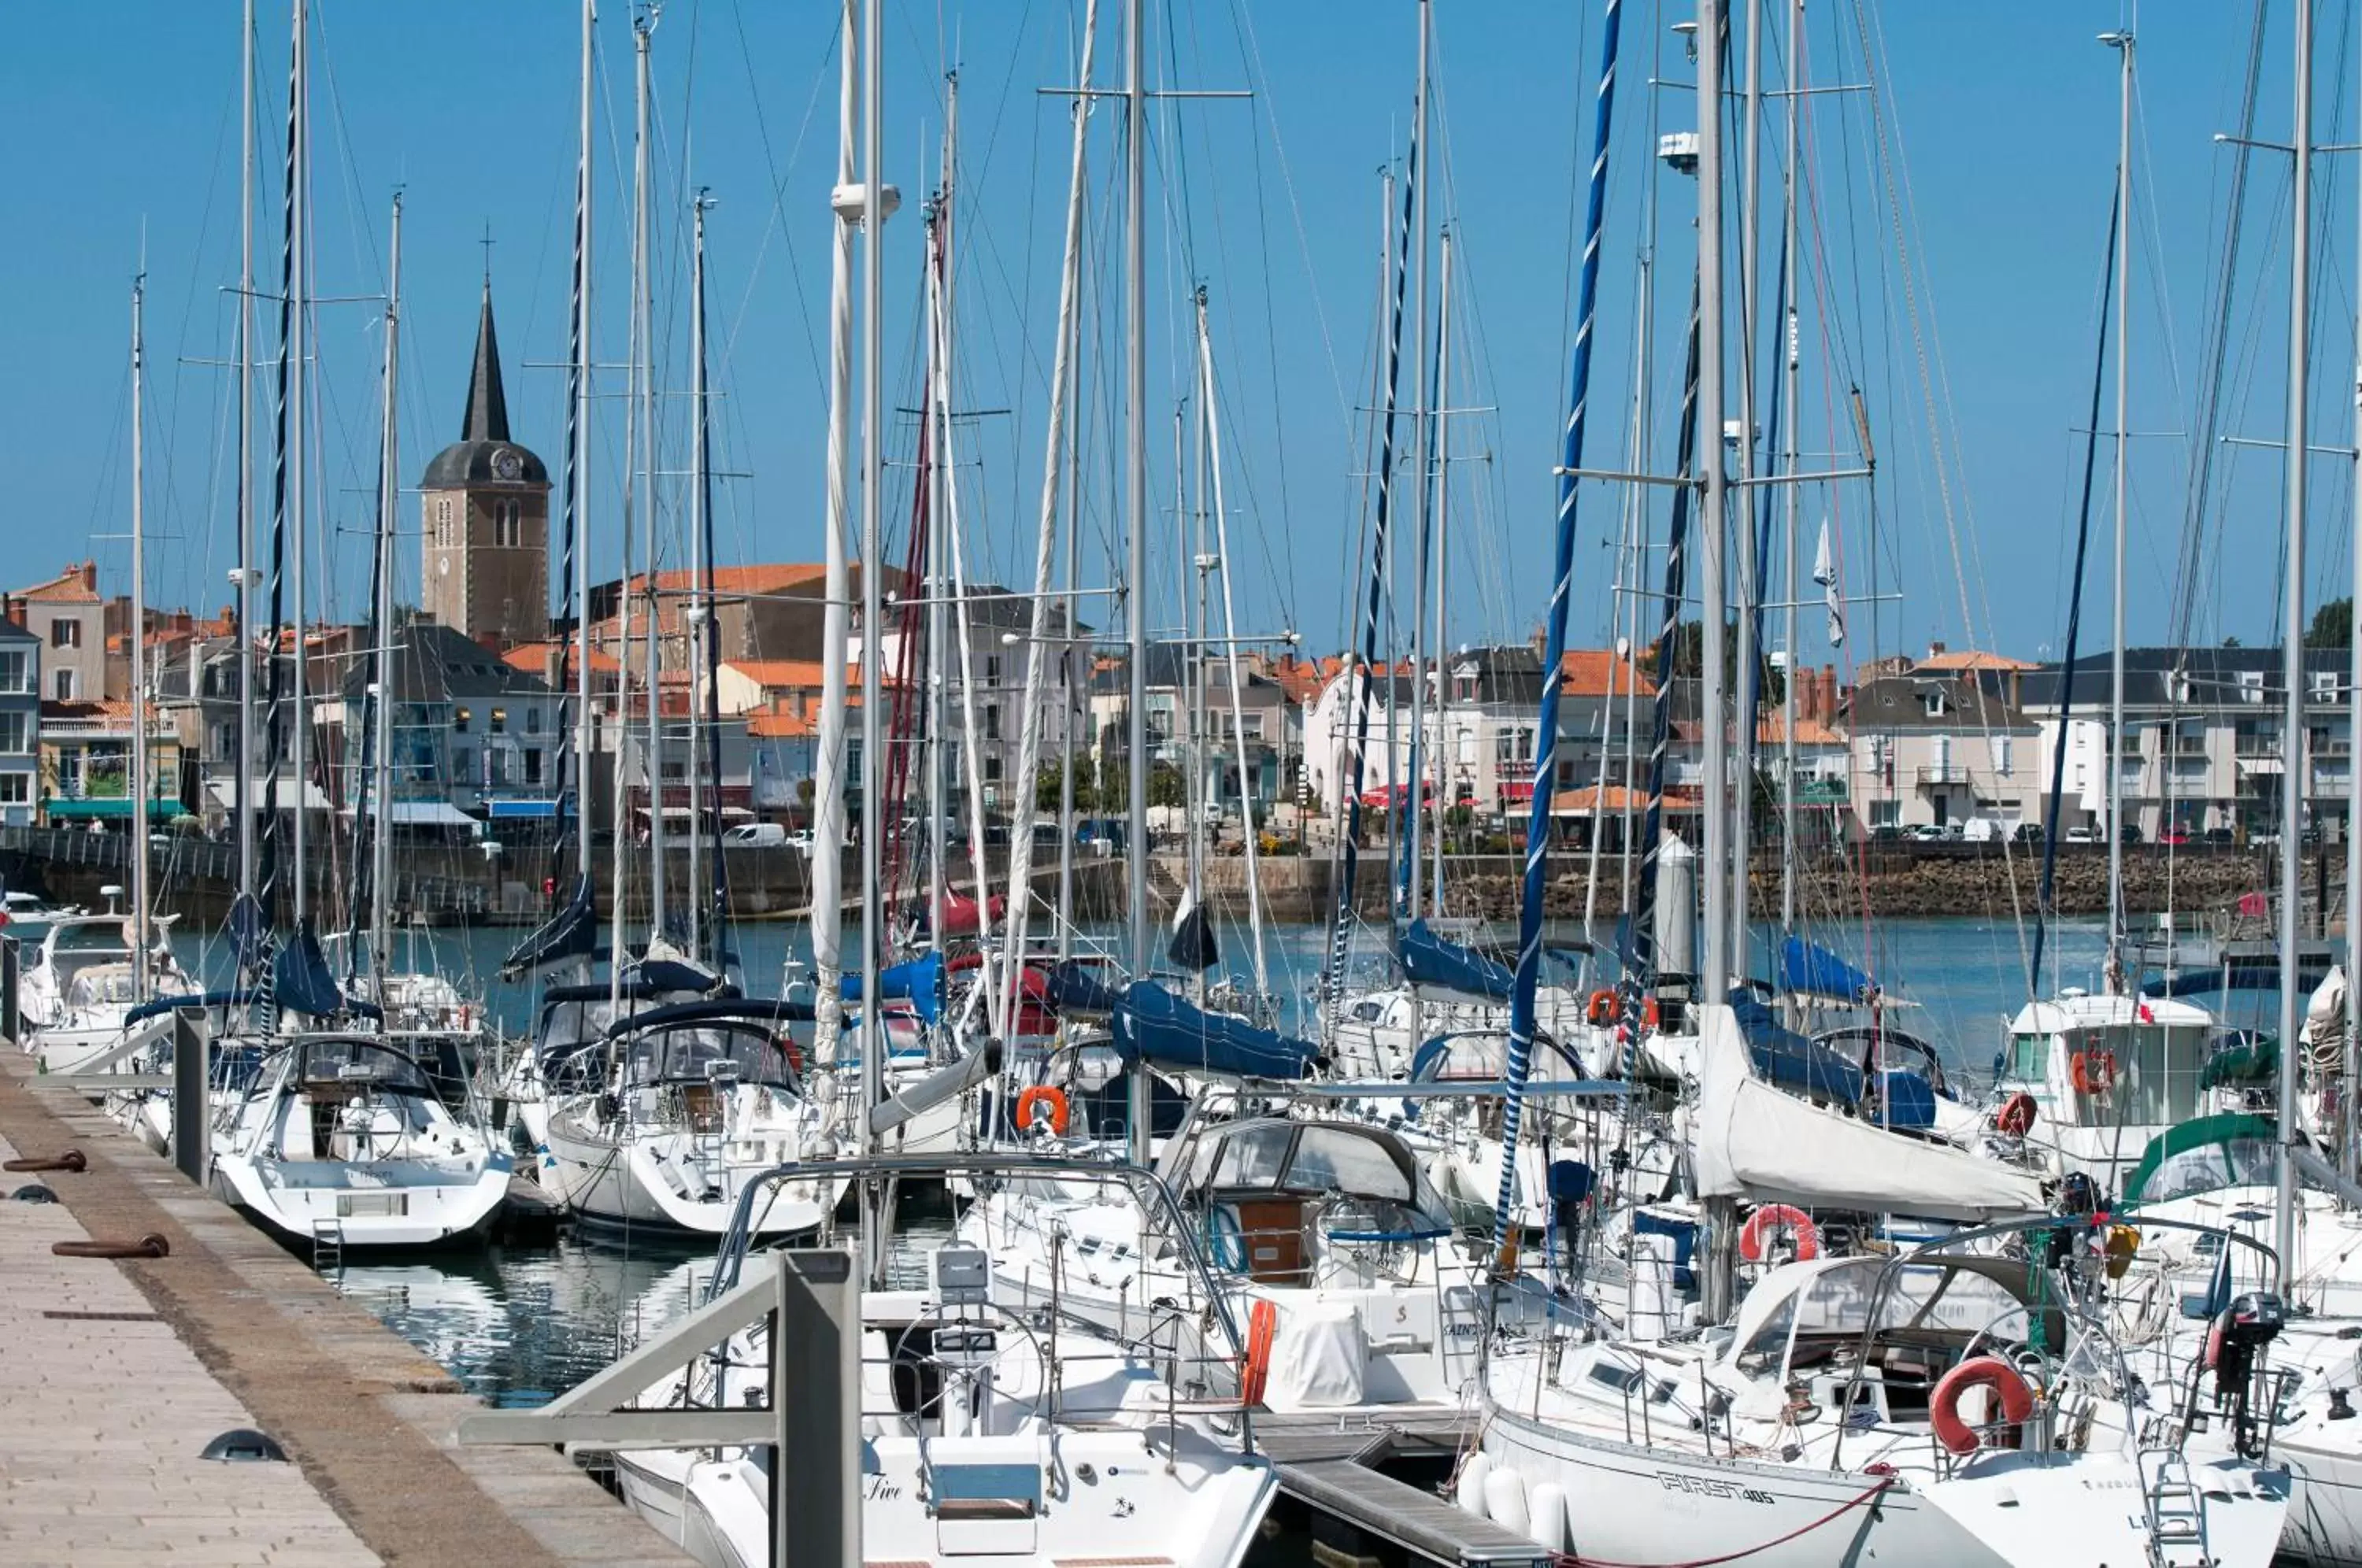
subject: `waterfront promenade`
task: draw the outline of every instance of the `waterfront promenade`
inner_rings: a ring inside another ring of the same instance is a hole
[[[458,1419],[480,1406],[435,1364],[228,1209],[111,1125],[72,1091],[42,1084],[13,1044],[0,1041],[0,1158],[83,1151],[86,1171],[0,1176],[0,1562],[14,1568],[90,1568],[171,1563],[360,1568],[364,1564],[677,1565],[689,1562],[559,1454],[546,1449],[458,1449],[449,1441]],[[129,1241],[153,1233],[169,1242],[168,1257],[122,1262],[53,1255],[52,1242],[95,1238]],[[275,1438],[292,1463],[222,1463],[199,1457],[213,1437],[246,1426]],[[36,1182],[57,1193],[58,1204],[11,1201],[7,1195]]]

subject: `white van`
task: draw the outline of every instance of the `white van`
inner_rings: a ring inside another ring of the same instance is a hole
[[[756,822],[734,825],[725,830],[723,838],[723,845],[734,846],[774,847],[784,846],[789,841],[788,830],[779,823]]]

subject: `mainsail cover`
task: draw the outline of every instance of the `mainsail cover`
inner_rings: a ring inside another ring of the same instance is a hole
[[[1866,1001],[1877,996],[1879,988],[1871,977],[1820,944],[1792,935],[1783,940],[1780,955],[1779,981],[1782,991],[1855,1001]]]
[[[2042,1212],[2046,1206],[2036,1176],[1953,1147],[1890,1132],[1866,1121],[1810,1104],[1758,1080],[1749,1069],[1749,1050],[1735,1016],[1727,1004],[1699,1007],[1702,1095],[1688,1126],[1698,1195],[1970,1221]]]
[[[579,876],[568,903],[515,947],[503,961],[500,971],[502,980],[514,981],[550,965],[593,955],[599,947],[592,886],[587,875]]]
[[[322,1018],[337,1016],[351,1010],[351,1004],[339,989],[317,936],[308,922],[300,924],[284,951],[277,956],[272,977],[274,1001],[279,1009]]]
[[[940,1020],[944,994],[944,960],[940,949],[920,957],[879,970],[879,995],[885,1000],[910,1000],[922,1021],[932,1025]],[[850,1003],[862,1000],[862,975],[857,970],[841,976],[839,995],[843,1001]]]
[[[1244,1077],[1297,1079],[1308,1077],[1319,1060],[1319,1049],[1308,1042],[1278,1034],[1233,1015],[1204,1011],[1152,981],[1134,981],[1123,988],[1111,1017],[1115,1048],[1128,1061],[1143,1060],[1154,1066]]]
[[[1411,922],[1397,941],[1396,955],[1411,985],[1502,1001],[1509,998],[1515,976],[1508,967],[1466,946],[1439,936],[1423,919]]]

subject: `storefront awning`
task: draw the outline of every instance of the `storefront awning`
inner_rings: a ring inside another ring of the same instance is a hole
[[[51,799],[46,802],[46,810],[51,820],[128,819],[134,815],[135,801],[127,796],[103,798]],[[149,816],[160,824],[182,813],[182,808],[177,797],[152,798],[149,803]]]
[[[489,816],[493,820],[554,818],[559,814],[559,802],[555,800],[533,799],[493,799],[486,802]],[[566,815],[571,818],[574,814],[569,804]]]
[[[480,831],[481,823],[446,801],[397,801],[391,802],[386,818],[394,826],[457,827]],[[356,815],[356,807],[347,806],[342,814],[348,818]]]
[[[277,782],[275,799],[279,810],[293,811],[299,797],[309,810],[326,811],[330,805],[328,799],[317,785],[307,781],[303,785],[300,798],[296,780],[282,777]],[[207,782],[207,793],[215,804],[225,810],[233,810],[235,802],[235,780],[213,779]],[[265,781],[258,778],[255,785],[258,795],[267,788]]]

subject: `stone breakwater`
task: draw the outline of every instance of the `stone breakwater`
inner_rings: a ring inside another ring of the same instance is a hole
[[[1862,911],[1885,916],[2010,918],[2014,910],[2032,912],[2042,873],[2041,845],[1877,845],[1857,857],[1818,854],[1805,863],[1798,906],[1820,913]],[[2130,913],[2213,911],[2278,884],[2277,864],[2266,850],[2182,849],[2142,845],[2127,851],[2125,861],[2125,899]],[[1518,857],[1494,856],[1447,858],[1447,913],[1498,920],[1515,916],[1524,866]],[[1258,865],[1265,918],[1282,921],[1319,920],[1331,904],[1332,868],[1326,856],[1264,858]],[[1621,914],[1624,869],[1618,856],[1600,856],[1596,899],[1590,899],[1589,856],[1578,850],[1551,856],[1546,911],[1551,919],[1581,919],[1588,900],[1598,918]],[[2053,906],[2063,915],[2103,913],[2108,902],[2108,866],[2103,845],[2061,845],[2055,864]],[[1354,901],[1365,916],[1384,917],[1393,859],[1383,844],[1363,853]],[[1207,900],[1227,915],[1245,913],[1244,867],[1237,857],[1216,857],[1205,867]],[[2325,881],[2334,921],[2341,902],[2345,854],[2332,845],[2324,876],[2318,850],[2306,853],[2301,878],[2309,903]],[[1177,857],[1158,856],[1151,862],[1151,900],[1168,912],[1179,893],[1187,866]],[[1781,892],[1777,856],[1757,856],[1752,871],[1757,908],[1775,907]]]

